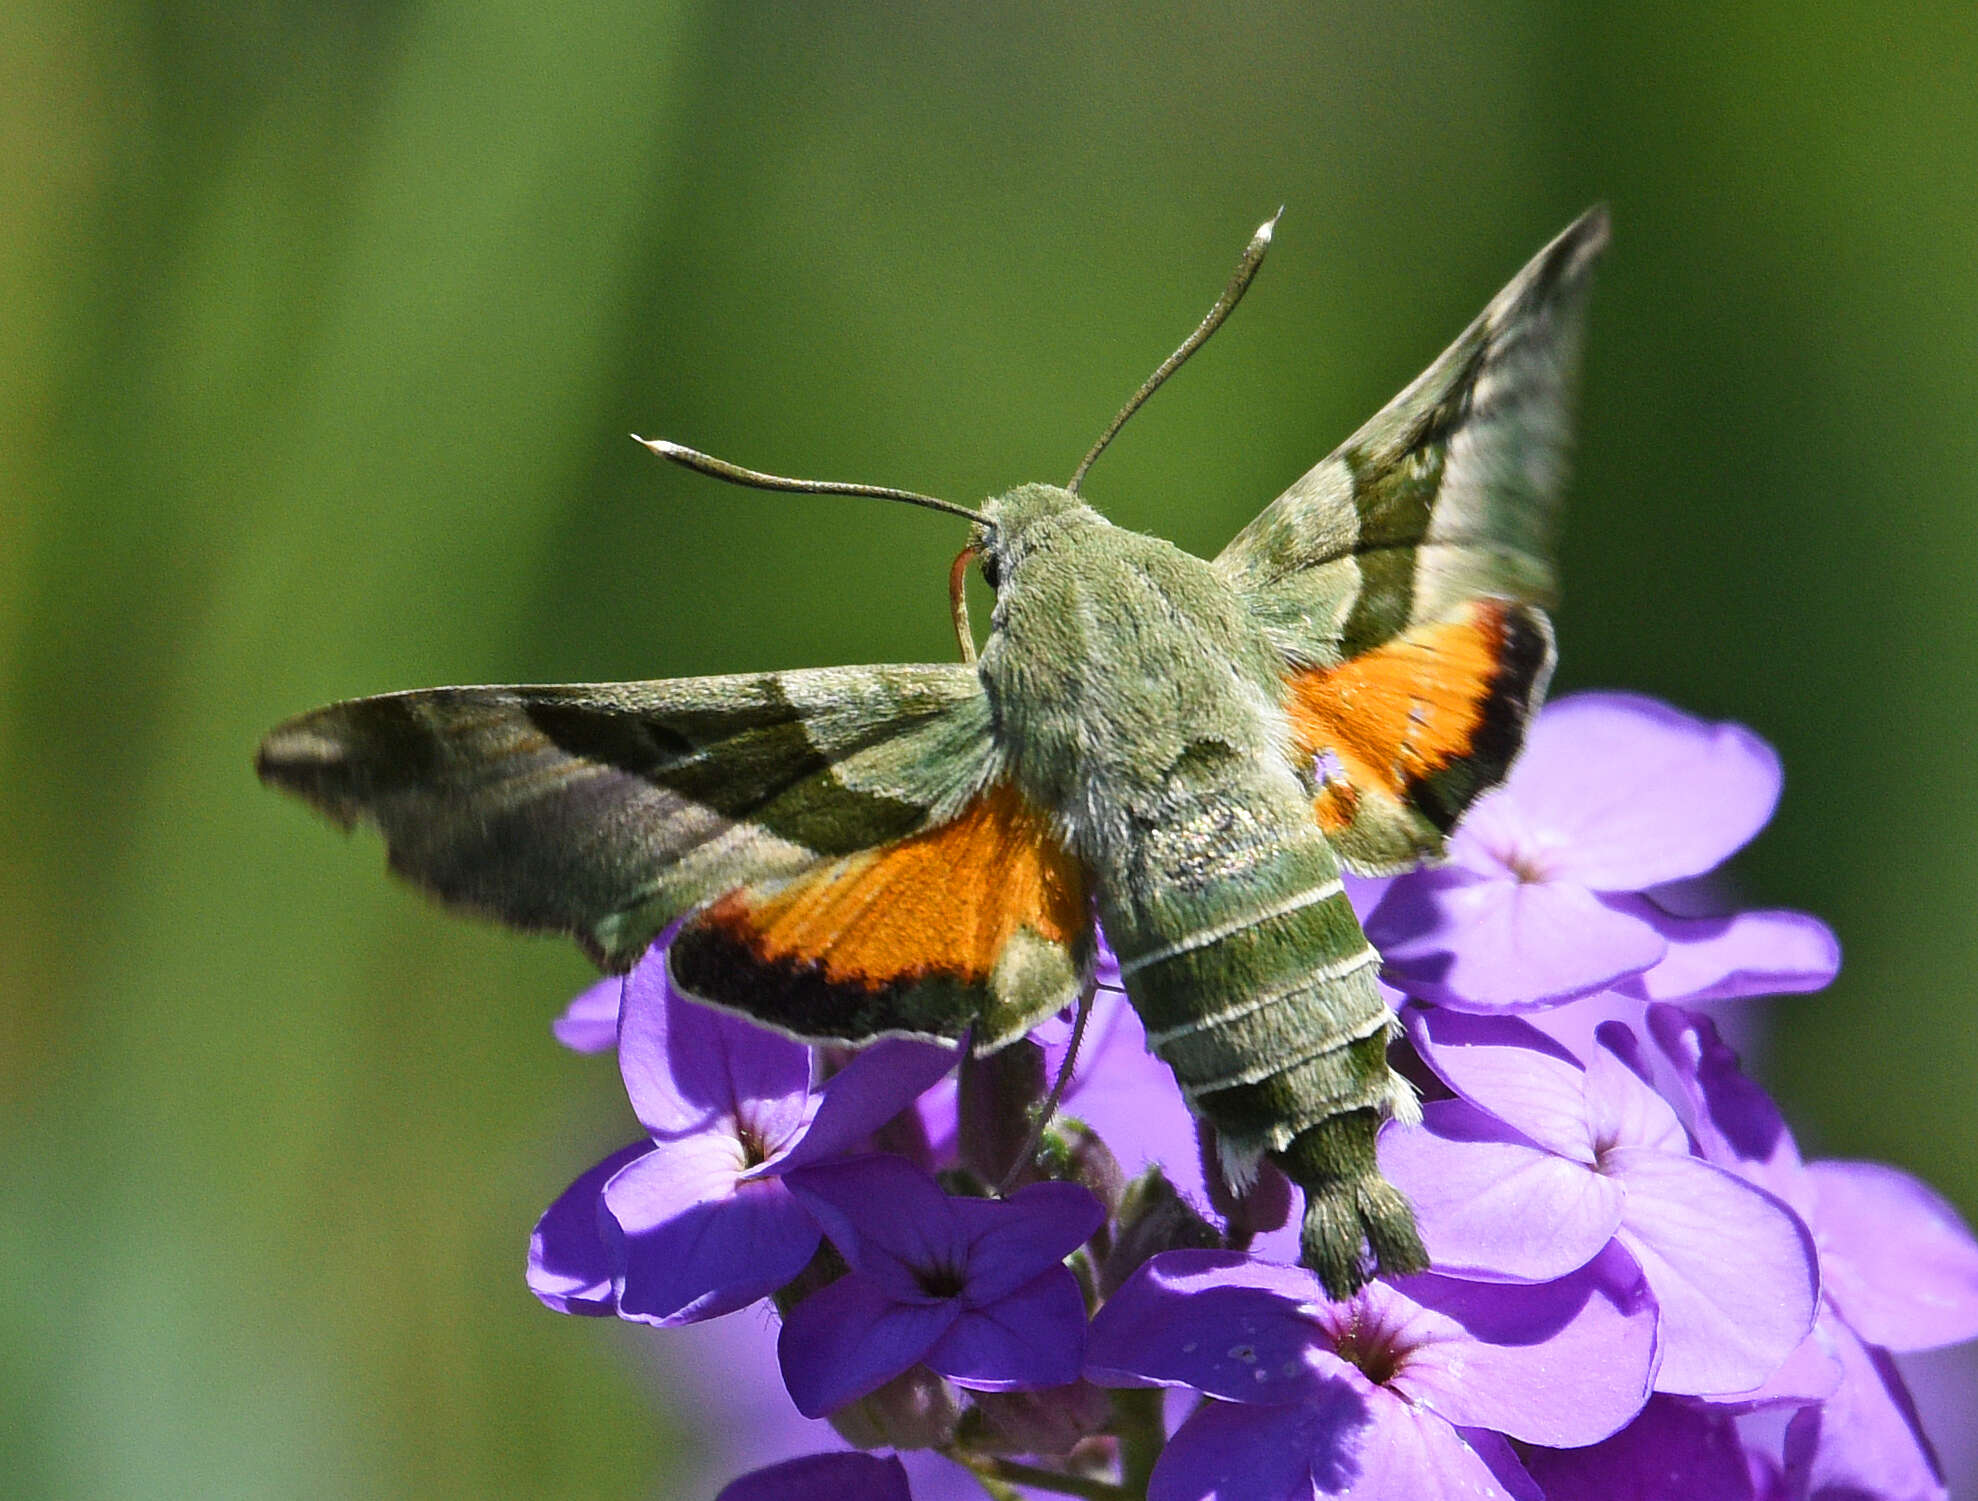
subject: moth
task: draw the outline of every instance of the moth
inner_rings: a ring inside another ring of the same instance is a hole
[[[996,602],[979,660],[962,630],[963,662],[833,668],[603,685],[451,687],[339,702],[282,724],[259,747],[258,773],[346,826],[368,820],[384,833],[392,869],[446,901],[525,930],[570,933],[606,971],[626,971],[674,921],[669,973],[680,991],[803,1039],[858,1044],[887,1035],[960,1038],[993,1052],[1088,993],[1101,924],[1148,1036],[1240,1183],[1271,1158],[1303,1189],[1302,1258],[1332,1294],[1427,1265],[1410,1205],[1379,1173],[1374,1138],[1384,1119],[1417,1117],[1415,1095],[1386,1058],[1395,1024],[1340,874],[1389,874],[1435,858],[1468,804],[1504,777],[1553,669],[1553,547],[1586,291],[1608,224],[1596,208],[1546,246],[1410,386],[1267,507],[1212,561],[1111,524],[1079,496],[1084,473],[1128,416],[1229,313],[1263,260],[1276,219],[1261,227],[1211,314],[1129,402],[1065,486],[1026,484],[971,509],[906,491],[779,479],[661,441],[647,446],[701,472],[770,488],[879,496],[962,515],[973,527],[951,581],[961,622],[963,567],[975,558]]]

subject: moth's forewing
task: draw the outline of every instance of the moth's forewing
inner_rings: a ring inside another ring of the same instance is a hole
[[[1290,703],[1302,751],[1328,774],[1315,810],[1349,864],[1365,872],[1395,871],[1441,851],[1442,836],[1476,796],[1502,779],[1550,679],[1552,633],[1542,611],[1558,593],[1553,543],[1569,447],[1571,410],[1590,272],[1608,237],[1607,214],[1599,208],[1584,215],[1530,261],[1429,368],[1324,461],[1302,476],[1231,542],[1215,562],[1244,596],[1285,658]],[[1403,723],[1391,719],[1397,700],[1408,706]]]
[[[979,785],[993,750],[980,683],[964,666],[932,665],[832,669],[607,685],[451,688],[390,695],[335,704],[281,725],[264,739],[257,762],[263,780],[303,797],[341,825],[370,821],[384,833],[393,870],[443,899],[527,930],[568,932],[608,969],[627,968],[666,923],[740,883],[787,877],[819,861],[905,836]]]

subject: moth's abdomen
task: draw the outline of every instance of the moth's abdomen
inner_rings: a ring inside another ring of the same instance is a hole
[[[1304,800],[1224,768],[1217,775],[1170,784],[1166,819],[1146,832],[1124,881],[1108,883],[1101,914],[1152,1048],[1172,1069],[1192,1108],[1217,1128],[1226,1159],[1238,1173],[1268,1152],[1306,1192],[1302,1256],[1337,1297],[1364,1282],[1363,1247],[1370,1244],[1383,1271],[1418,1271],[1426,1262],[1408,1203],[1379,1173],[1373,1145],[1380,1124],[1394,1108],[1413,1109],[1413,1095],[1386,1063],[1392,1018],[1375,982],[1380,958],[1367,941],[1343,891],[1336,859],[1314,825]]]

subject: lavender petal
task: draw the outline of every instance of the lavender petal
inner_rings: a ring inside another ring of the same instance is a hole
[[[854,1453],[828,1453],[793,1459],[752,1472],[733,1481],[720,1492],[715,1501],[912,1501],[906,1470],[897,1457]]]
[[[1169,1441],[1154,1467],[1147,1501],[1313,1501],[1314,1496],[1339,1495],[1360,1473],[1352,1453],[1356,1434],[1372,1420],[1367,1398],[1340,1379],[1299,1405],[1248,1406],[1210,1401],[1188,1419]]]
[[[1669,947],[1664,959],[1639,978],[1649,1000],[1685,1004],[1759,996],[1803,993],[1825,988],[1839,970],[1842,954],[1832,929],[1811,915],[1785,910],[1754,910],[1717,917],[1686,917],[1669,914],[1647,897],[1616,895],[1603,898],[1609,906],[1640,918],[1664,937]]]
[[[613,1259],[600,1226],[600,1197],[605,1184],[619,1170],[652,1149],[649,1141],[642,1139],[610,1155],[578,1177],[542,1215],[531,1236],[527,1268],[527,1284],[538,1299],[557,1312],[601,1317],[617,1313]]]
[[[1491,1429],[1525,1442],[1570,1447],[1603,1440],[1634,1418],[1649,1397],[1656,1356],[1657,1309],[1635,1264],[1616,1246],[1577,1273],[1539,1286],[1493,1285],[1425,1275],[1407,1278],[1394,1289],[1418,1306],[1394,1332],[1409,1349],[1390,1385],[1411,1400],[1427,1406],[1458,1426]],[[1402,1312],[1396,1305],[1384,1323]]]
[[[1588,1447],[1538,1449],[1526,1453],[1526,1467],[1552,1501],[1756,1501],[1747,1454],[1730,1415],[1698,1408],[1666,1396],[1656,1396],[1625,1429],[1602,1442]]]
[[[917,1304],[898,1303],[886,1291],[854,1271],[810,1295],[788,1313],[778,1340],[778,1356],[786,1387],[800,1412],[814,1419],[875,1390],[922,1359],[959,1316],[959,1305],[952,1300]]]
[[[1425,870],[1397,881],[1368,920],[1367,934],[1383,956],[1383,978],[1407,994],[1439,1005],[1488,1012],[1547,1007],[1598,991],[1659,962],[1667,951],[1665,939],[1638,918],[1611,909],[1584,886],[1569,880],[1531,881],[1507,875],[1485,878],[1457,865]]]
[[[1632,891],[1710,871],[1763,829],[1777,803],[1781,782],[1779,759],[1771,747],[1741,725],[1701,721],[1650,698],[1622,693],[1585,693],[1551,702],[1528,733],[1522,753],[1499,797],[1516,808],[1546,857],[1548,872],[1602,891]],[[1481,801],[1457,836],[1460,846],[1488,839],[1493,831],[1477,823],[1486,805]]]
[[[1929,1350],[1978,1337],[1978,1244],[1952,1204],[1922,1182],[1899,1169],[1880,1163],[1828,1160],[1807,1165],[1817,1199],[1816,1221],[1822,1245],[1826,1293],[1853,1329],[1867,1342],[1898,1352]]]
[[[932,1369],[964,1387],[992,1391],[1062,1386],[1076,1379],[1082,1366],[1086,1329],[1085,1305],[1076,1278],[1065,1267],[1055,1266],[991,1304],[965,1308],[923,1358]]]
[[[573,1051],[590,1054],[606,1051],[616,1046],[621,995],[624,982],[623,976],[612,975],[600,980],[579,993],[552,1024],[552,1032],[557,1042]]]
[[[1688,1107],[1691,1129],[1706,1160],[1729,1169],[1777,1196],[1804,1219],[1814,1214],[1813,1193],[1795,1143],[1779,1109],[1763,1088],[1743,1073],[1735,1052],[1721,1040],[1717,1027],[1708,1017],[1671,1006],[1651,1006],[1647,1016],[1648,1029],[1674,1068],[1678,1086]]]
[[[969,1243],[966,1303],[979,1307],[997,1301],[1061,1261],[1096,1232],[1106,1217],[1097,1199],[1081,1185],[1064,1182],[1042,1182],[1026,1186],[1006,1200],[955,1199],[950,1205]]]
[[[1478,1016],[1440,1008],[1411,1007],[1405,1014],[1408,1031],[1423,1059],[1460,1097],[1510,1125],[1539,1146],[1590,1167],[1597,1160],[1587,1111],[1585,1070],[1578,1058],[1527,1020],[1505,1016]]]
[[[748,1112],[765,1128],[773,1118],[780,1135],[795,1131],[809,1093],[810,1057],[805,1046],[680,997],[670,983],[664,950],[654,949],[626,976],[620,1022],[619,1050],[621,1074],[635,1112],[656,1140],[664,1141],[718,1128]]]
[[[1252,1260],[1235,1252],[1182,1250],[1160,1253],[1141,1265],[1097,1312],[1088,1337],[1085,1375],[1097,1384],[1111,1386],[1185,1386],[1235,1402],[1273,1404],[1319,1401],[1348,1367],[1319,1345],[1307,1308],[1322,1297],[1309,1272]]]
[[[1845,1372],[1840,1389],[1823,1404],[1799,1412],[1787,1429],[1784,1453],[1788,1494],[1820,1501],[1854,1501],[1858,1497],[1884,1501],[1945,1501],[1949,1494],[1934,1454],[1918,1422],[1908,1393],[1887,1352],[1868,1347],[1837,1321],[1831,1321],[1834,1352]]]
[[[1459,1275],[1534,1282],[1560,1277],[1586,1264],[1610,1242],[1621,1223],[1624,1194],[1619,1184],[1586,1165],[1542,1149],[1466,1101],[1429,1102],[1420,1127],[1386,1126],[1378,1139],[1381,1170],[1410,1199],[1434,1269]]]
[[[1586,1100],[1588,1119],[1594,1139],[1607,1147],[1622,1146],[1649,1148],[1682,1155],[1688,1152],[1690,1139],[1670,1103],[1652,1088],[1632,1064],[1640,1061],[1632,1031],[1617,1023],[1606,1023],[1596,1033],[1598,1045],[1587,1061]]]
[[[1619,1176],[1628,1195],[1619,1239],[1640,1264],[1659,1307],[1663,1361],[1656,1389],[1681,1394],[1734,1393],[1756,1388],[1773,1374],[1813,1326],[1819,1278],[1811,1233],[1784,1204],[1723,1170],[1693,1158],[1647,1148],[1619,1147],[1607,1155],[1607,1170]]]
[[[852,1268],[904,1301],[926,1301],[933,1296],[922,1288],[922,1272],[935,1267],[957,1273],[968,1264],[968,1237],[948,1198],[931,1177],[897,1156],[877,1154],[803,1168],[782,1179]]]
[[[887,1039],[866,1048],[821,1086],[819,1104],[800,1140],[766,1167],[788,1172],[861,1147],[867,1137],[907,1107],[952,1069],[960,1056],[956,1049],[901,1039]]]
[[[779,1182],[737,1183],[741,1163],[735,1142],[716,1137],[696,1137],[654,1148],[609,1179],[601,1199],[617,1237],[613,1249],[622,1271],[618,1292],[620,1316],[663,1326],[699,1321],[738,1309],[782,1288],[806,1266],[819,1243],[817,1227]]]

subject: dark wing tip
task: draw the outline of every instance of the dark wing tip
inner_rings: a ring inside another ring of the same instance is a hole
[[[335,823],[348,830],[355,822],[362,806],[352,795],[352,771],[347,740],[330,732],[318,712],[279,725],[262,739],[255,756],[255,772],[263,783],[302,798]]]

